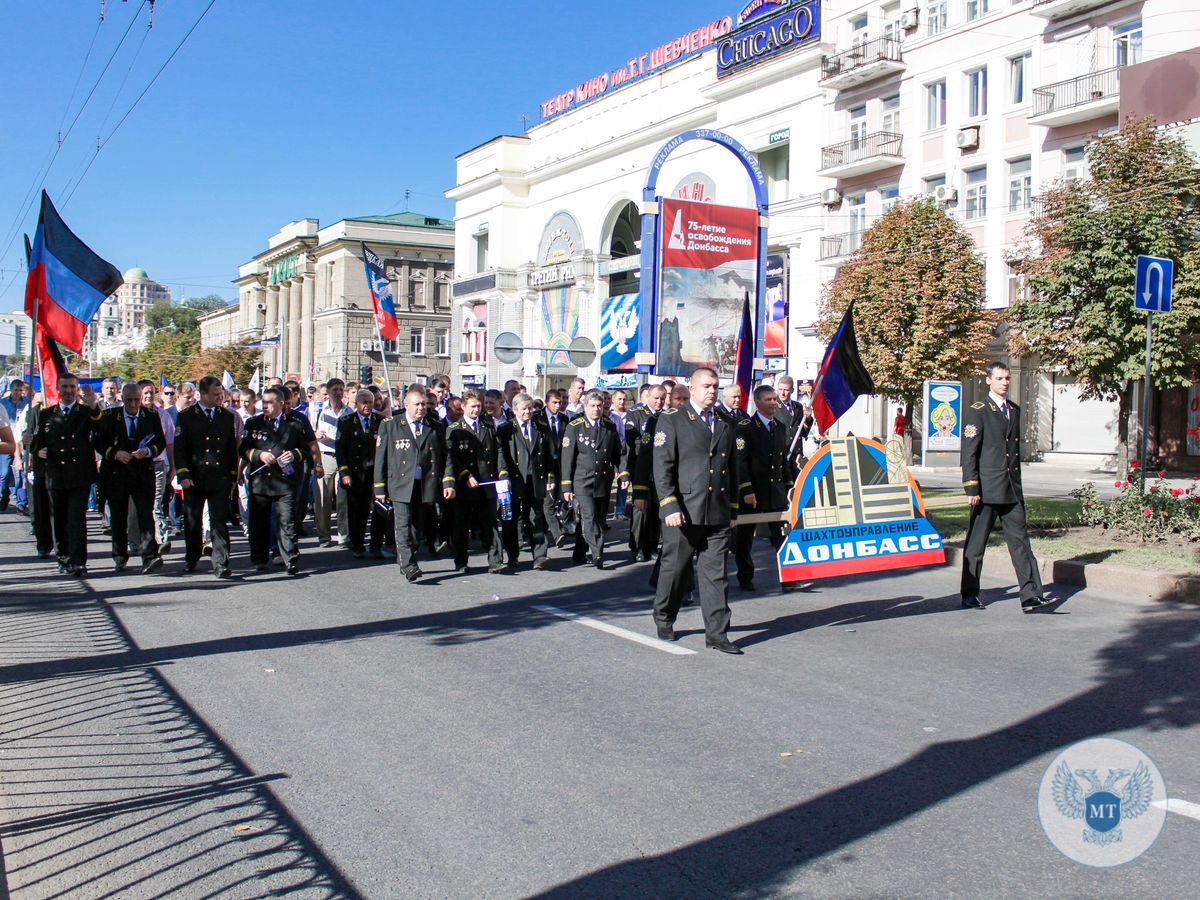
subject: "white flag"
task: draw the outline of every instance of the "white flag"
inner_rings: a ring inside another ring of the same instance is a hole
[[[252,391],[257,395],[259,393],[261,370],[257,368],[248,385],[248,389]]]
[[[223,375],[222,384],[225,389],[231,391],[235,389],[236,385],[232,375],[228,370],[224,370]]]

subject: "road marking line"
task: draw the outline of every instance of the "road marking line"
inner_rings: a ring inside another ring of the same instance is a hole
[[[586,616],[581,615],[549,605],[533,605],[534,609],[601,631],[668,653],[678,655],[693,655],[696,651],[638,633]]]
[[[1167,800],[1160,800],[1152,801],[1152,805],[1160,808],[1165,809],[1169,812],[1174,813],[1198,820],[1200,820],[1200,804],[1195,803],[1175,798],[1170,798]]]

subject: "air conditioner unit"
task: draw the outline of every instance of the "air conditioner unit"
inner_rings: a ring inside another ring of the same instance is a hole
[[[370,352],[377,349],[375,339],[360,339],[360,351],[365,352]]]
[[[979,140],[980,130],[978,126],[971,126],[959,130],[956,136],[956,145],[959,149],[966,150],[976,149],[979,145]]]
[[[822,201],[825,206],[837,206],[842,200],[842,192],[836,188],[830,188],[823,191],[822,196]]]
[[[958,193],[955,187],[947,185],[941,185],[935,188],[935,198],[938,203],[948,203],[957,201],[957,197]]]
[[[900,22],[901,28],[905,30],[913,30],[917,28],[919,23],[919,14],[918,9],[914,8],[905,12],[901,15]]]
[[[258,312],[265,312],[267,308],[265,303],[259,303],[255,305]]]

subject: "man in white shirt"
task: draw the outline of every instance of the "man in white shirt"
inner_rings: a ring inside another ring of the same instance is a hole
[[[584,413],[583,400],[582,401],[586,385],[585,380],[580,377],[575,377],[572,381],[568,389],[567,403],[564,411],[567,415],[569,420]]]
[[[352,414],[353,410],[343,402],[345,387],[344,380],[335,378],[326,383],[327,398],[325,402],[316,401],[309,404],[307,414],[321,452],[324,475],[314,479],[314,516],[317,535],[322,548],[332,546],[331,520],[333,512],[336,507],[339,545],[349,547],[349,530],[348,509],[344,492],[338,490],[338,470],[335,451],[338,422],[342,417]]]

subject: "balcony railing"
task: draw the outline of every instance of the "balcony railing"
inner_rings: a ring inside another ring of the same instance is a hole
[[[1113,67],[1033,89],[1033,113],[1031,118],[1060,112],[1108,98],[1118,97],[1119,91],[1119,75],[1120,67]]]
[[[891,132],[875,132],[822,148],[822,170],[833,169],[881,157],[900,157],[902,149],[902,136]]]
[[[864,231],[859,230],[831,235],[825,235],[820,238],[819,258],[823,260],[839,258],[848,255],[858,249],[861,244]]]
[[[900,41],[891,37],[883,37],[855,45],[849,49],[833,55],[822,57],[822,81],[848,76],[866,67],[881,64],[879,74],[898,68],[893,64],[903,64],[902,50]]]

